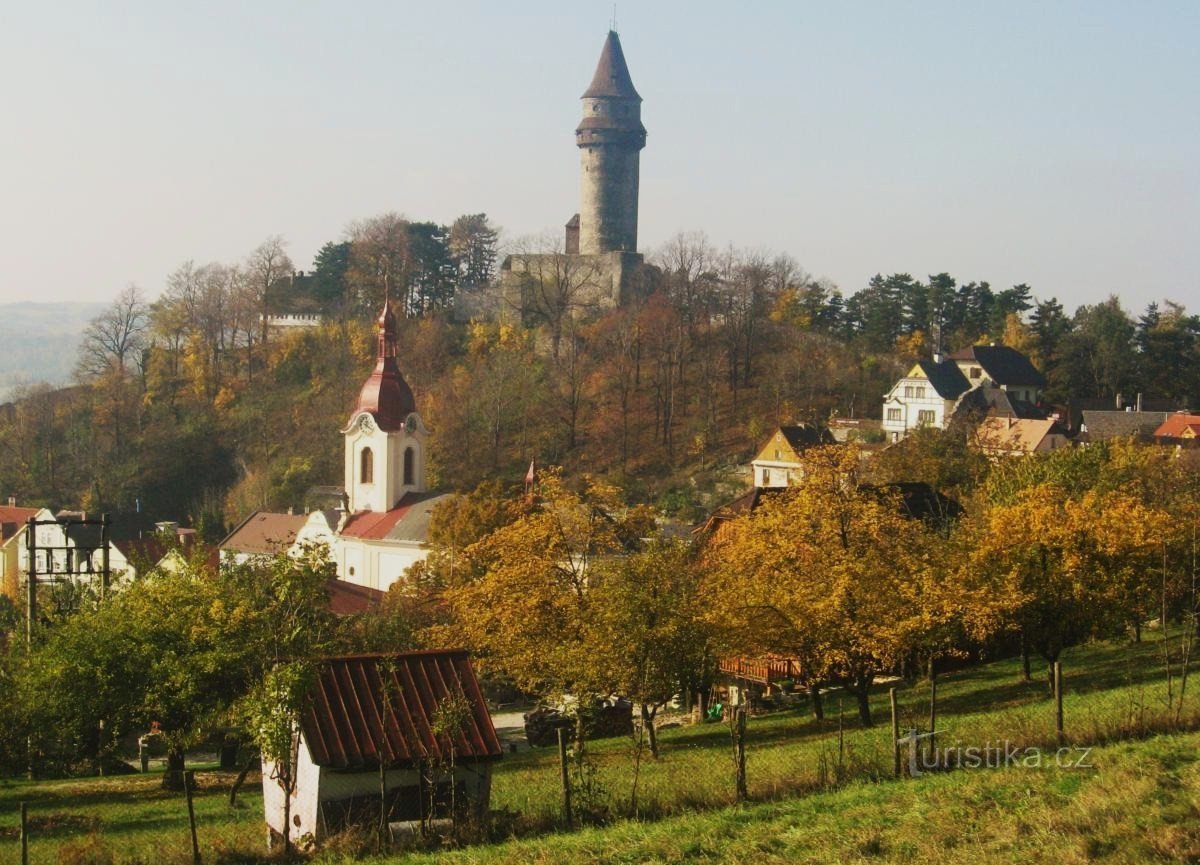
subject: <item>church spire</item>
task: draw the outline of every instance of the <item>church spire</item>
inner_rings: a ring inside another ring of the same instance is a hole
[[[415,400],[411,389],[401,374],[397,364],[397,328],[395,316],[391,308],[390,299],[385,298],[385,303],[378,319],[377,362],[374,370],[363,384],[356,407],[351,415],[351,423],[362,411],[371,414],[379,428],[388,432],[395,432],[403,428],[406,417],[415,411]]]

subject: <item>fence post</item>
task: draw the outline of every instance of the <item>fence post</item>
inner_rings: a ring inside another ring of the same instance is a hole
[[[28,865],[28,832],[27,803],[21,801],[20,806],[20,835],[21,857],[21,865]]]
[[[891,729],[893,761],[893,773],[895,778],[899,779],[902,775],[902,767],[899,740],[899,719],[896,692],[896,688],[892,687],[889,691],[891,714]]]
[[[567,729],[561,726],[557,730],[559,751],[560,769],[560,775],[562,790],[564,819],[568,828],[573,827],[573,819],[570,784],[567,754]]]
[[[937,675],[933,659],[930,662],[930,679],[931,689],[929,723],[929,752],[931,757],[936,757],[936,711],[937,689]]]
[[[745,737],[746,729],[746,712],[745,705],[739,699],[739,704],[734,708],[735,716],[735,725],[736,793],[738,802],[745,802],[748,798],[748,791],[746,775]]]
[[[200,865],[201,861],[194,810],[193,801],[194,771],[189,770],[184,773],[184,787],[188,813],[192,847],[192,857],[194,865]]]
[[[1064,726],[1061,661],[1056,660],[1053,667],[1055,696],[1056,706],[1056,734],[1058,743],[1061,745],[1065,739]]]

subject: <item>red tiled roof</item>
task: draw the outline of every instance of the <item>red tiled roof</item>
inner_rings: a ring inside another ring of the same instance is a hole
[[[29,519],[35,517],[39,513],[38,509],[10,506],[0,506],[0,540],[8,540],[23,528]]]
[[[378,607],[382,602],[385,592],[351,583],[332,577],[327,583],[328,610],[336,615],[352,615],[362,613]]]
[[[450,737],[434,733],[435,712],[450,698],[465,698],[471,710],[453,738],[454,758],[460,762],[486,761],[501,757],[502,749],[467,653],[462,650],[438,650],[385,655],[365,655],[330,658],[323,662],[301,718],[301,729],[313,760],[319,766],[344,769],[378,767],[381,761],[388,766],[412,765],[421,760],[441,760],[449,757]]]
[[[1182,412],[1178,412],[1167,416],[1163,423],[1154,431],[1153,436],[1160,437],[1177,438],[1192,424],[1200,423],[1200,416]]]
[[[384,538],[409,512],[413,505],[419,502],[422,498],[420,494],[406,493],[397,504],[395,508],[383,512],[369,511],[358,512],[352,515],[339,534],[346,537],[353,537],[368,540],[379,540]]]

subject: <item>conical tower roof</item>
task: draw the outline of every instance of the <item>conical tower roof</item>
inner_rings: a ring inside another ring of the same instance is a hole
[[[592,82],[581,98],[610,98],[641,99],[632,82],[617,32],[609,30]]]

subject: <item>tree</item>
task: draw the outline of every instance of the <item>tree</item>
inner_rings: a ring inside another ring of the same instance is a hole
[[[579,493],[568,489],[557,471],[544,470],[539,477],[537,491],[517,517],[467,549],[468,556],[487,562],[484,574],[473,582],[446,590],[446,597],[454,623],[449,633],[478,653],[481,665],[514,681],[522,690],[547,696],[572,693],[586,706],[591,698],[611,693],[614,684],[605,664],[596,661],[608,648],[597,640],[597,596],[593,589],[602,583],[607,560],[626,553],[648,533],[650,521],[646,510],[625,508],[616,489],[591,479]]]
[[[491,282],[495,274],[496,251],[499,232],[490,223],[485,213],[462,215],[455,220],[449,231],[449,250],[458,272],[457,286],[467,289],[485,285]]]
[[[898,496],[886,488],[868,487],[858,483],[858,450],[852,446],[809,449],[802,482],[765,501],[757,510],[736,520],[706,550],[708,599],[714,626],[722,628],[727,650],[749,656],[773,653],[799,659],[807,685],[830,681],[841,683],[856,697],[861,723],[871,725],[869,690],[878,672],[894,668],[952,616],[953,608],[933,552],[942,548],[938,535],[921,521],[906,518]]]
[[[272,302],[279,283],[292,277],[294,268],[286,252],[286,243],[280,235],[274,235],[265,240],[249,254],[243,266],[244,286],[259,318],[260,334],[259,342],[265,345],[267,341]]]
[[[654,538],[645,548],[606,562],[590,590],[595,600],[593,613],[598,631],[594,663],[606,667],[606,678],[616,693],[626,695],[639,706],[643,728],[647,733],[650,752],[656,758],[660,755],[654,721],[658,710],[683,689],[683,684],[702,677],[711,650],[690,551],[682,544]]]
[[[337,243],[330,241],[323,245],[315,257],[311,274],[314,284],[314,294],[324,311],[329,312],[337,311],[344,314],[347,300],[347,277],[351,267],[352,244],[348,241]]]
[[[350,266],[346,276],[353,296],[353,308],[359,315],[372,315],[380,309],[385,296],[390,297],[403,317],[408,317],[412,306],[409,294],[410,244],[409,220],[397,212],[388,212],[377,216],[351,223],[347,231],[350,244]]]
[[[117,298],[85,328],[80,346],[77,373],[81,379],[95,379],[114,372],[123,380],[131,364],[140,367],[146,346],[150,311],[139,288],[131,284],[118,294]]]

